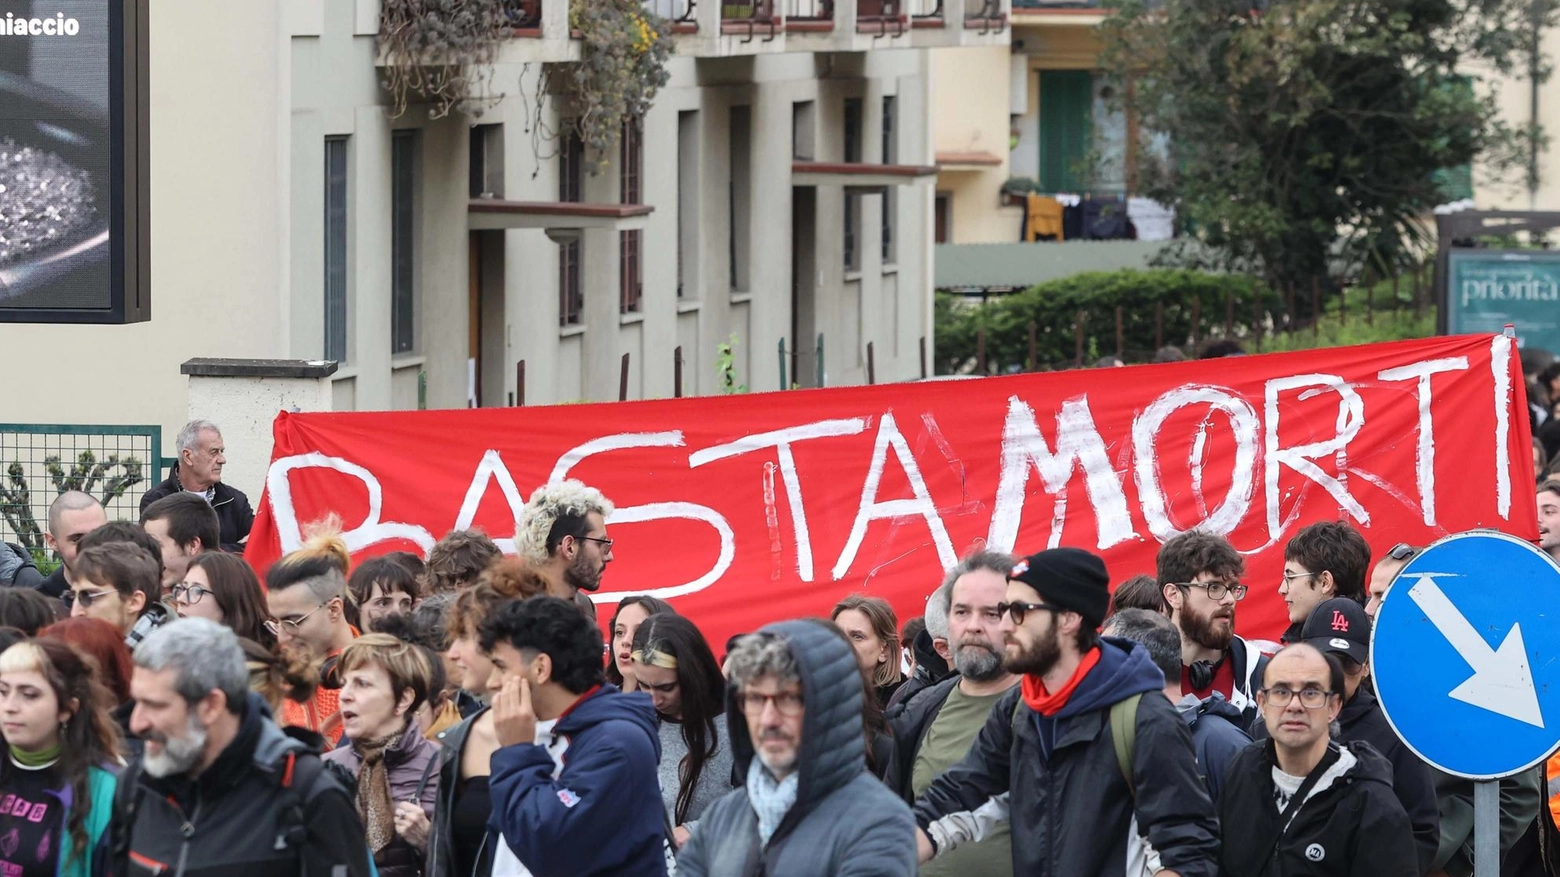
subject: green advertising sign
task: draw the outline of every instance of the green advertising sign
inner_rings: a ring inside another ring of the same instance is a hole
[[[1515,326],[1520,346],[1540,348],[1560,354],[1560,252],[1470,250],[1450,252],[1446,303],[1446,327],[1449,334],[1500,333],[1507,323]]]

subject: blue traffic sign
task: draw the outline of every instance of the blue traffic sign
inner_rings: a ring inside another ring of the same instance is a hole
[[[1447,536],[1413,559],[1396,578],[1378,610],[1372,637],[1372,674],[1383,711],[1399,738],[1426,762],[1448,773],[1475,779],[1493,779],[1511,775],[1541,763],[1560,746],[1560,567],[1546,554],[1525,541],[1501,533],[1480,531]]]

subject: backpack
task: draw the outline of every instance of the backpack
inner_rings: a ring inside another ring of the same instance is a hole
[[[1109,727],[1118,768],[1134,800],[1136,796],[1132,763],[1135,749],[1136,715],[1144,693],[1138,693],[1112,705],[1109,710]],[[1014,708],[1012,723],[1015,732],[1025,704],[1021,696]]]

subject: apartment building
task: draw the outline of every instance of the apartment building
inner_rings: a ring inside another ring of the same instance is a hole
[[[922,338],[930,340],[935,155],[931,136],[932,48],[1007,51],[1009,0],[645,0],[650,9],[676,22],[668,83],[613,156],[590,156],[577,142],[536,137],[533,95],[543,65],[578,63],[583,48],[569,28],[568,0],[512,0],[516,28],[493,61],[490,100],[480,115],[433,118],[421,104],[393,117],[377,37],[383,0],[276,0],[260,3],[151,0],[151,322],[126,326],[3,326],[0,336],[14,361],[38,364],[37,388],[15,400],[9,421],[161,425],[167,439],[186,415],[181,361],[205,356],[338,360],[332,391],[337,410],[490,406],[673,396],[680,350],[683,393],[718,392],[717,345],[732,342],[736,380],[756,390],[865,382],[870,365],[878,382],[920,375]],[[539,119],[555,132],[570,110],[547,98]]]

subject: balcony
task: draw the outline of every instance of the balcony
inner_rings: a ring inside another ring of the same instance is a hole
[[[513,38],[505,41],[494,58],[495,64],[545,63],[578,61],[582,55],[578,41],[571,39],[568,22],[568,0],[504,0],[503,9]]]
[[[909,48],[910,21],[905,7],[906,0],[786,0],[785,26],[791,51],[863,52],[876,48]]]
[[[1010,21],[1014,0],[898,0],[904,7],[911,31],[911,44],[917,48],[994,46],[1007,46],[1010,41]]]
[[[697,10],[697,0],[642,0],[642,5],[645,10],[671,23],[674,37],[698,33]],[[706,0],[706,2],[716,2],[716,0]]]
[[[1107,13],[1101,0],[1012,0],[1013,22],[1019,25],[1050,25],[1092,27],[1102,23]]]
[[[790,0],[645,0],[645,6],[674,21],[676,54],[700,57],[731,57],[786,52],[785,10],[782,6]],[[680,13],[674,16],[667,12]]]

